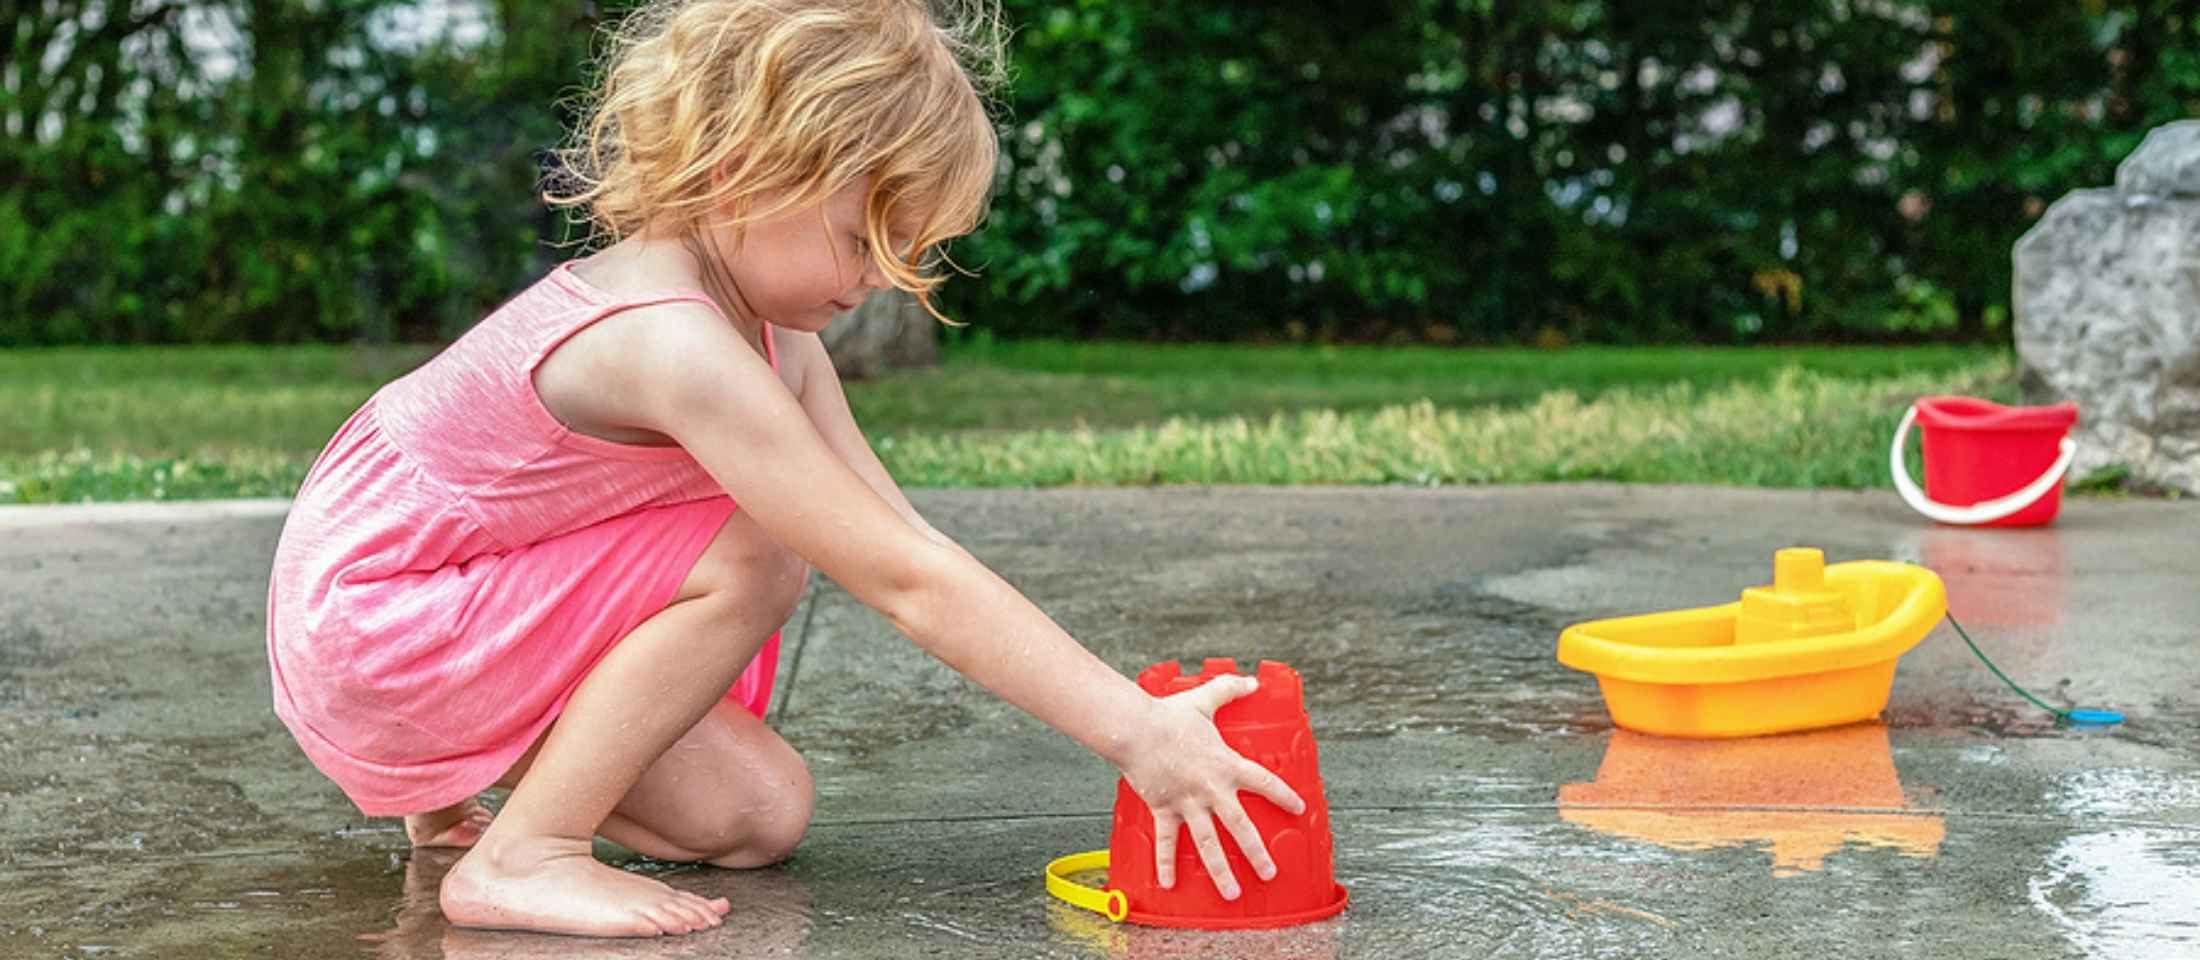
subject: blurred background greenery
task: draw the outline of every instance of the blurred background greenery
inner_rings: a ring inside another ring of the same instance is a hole
[[[1007,0],[1017,73],[1001,107],[1005,160],[992,219],[951,251],[981,275],[946,287],[949,311],[1002,338],[1501,343],[2008,342],[2009,245],[2062,192],[2104,183],[2145,130],[2200,107],[2200,17],[2188,3],[2015,0],[1762,0],[1746,3],[1441,0],[1131,2]],[[600,28],[630,5],[573,0],[17,0],[0,17],[0,346],[139,343],[431,342],[451,337],[570,250],[554,242],[577,234],[533,198],[539,155],[557,143]]]
[[[848,398],[871,443],[896,477],[912,486],[1144,485],[1169,483],[1382,484],[1506,483],[1569,480],[1711,483],[1769,487],[1886,486],[1886,441],[1903,410],[1920,394],[1957,393],[2014,403],[2018,388],[2007,351],[1976,345],[1911,346],[1460,348],[1424,346],[1194,344],[973,338],[944,353],[941,365],[848,384]],[[0,350],[0,503],[289,495],[332,432],[380,386],[429,357],[437,345],[289,345],[37,347]]]

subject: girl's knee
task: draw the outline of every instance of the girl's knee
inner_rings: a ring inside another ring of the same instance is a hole
[[[791,763],[774,772],[769,788],[770,801],[735,810],[722,805],[712,812],[708,839],[698,837],[694,847],[707,853],[701,859],[718,866],[741,869],[765,866],[788,858],[805,835],[814,811],[814,784],[806,764],[794,755]]]
[[[814,811],[814,788],[806,765],[799,765],[785,794],[749,822],[743,842],[709,859],[715,865],[737,869],[766,866],[783,860],[791,855],[805,835]]]

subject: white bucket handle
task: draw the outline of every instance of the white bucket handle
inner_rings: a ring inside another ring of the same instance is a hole
[[[2059,484],[2074,458],[2076,444],[2066,436],[2061,439],[2058,459],[2040,476],[2024,487],[2007,495],[1966,506],[1954,506],[1931,500],[1909,474],[1905,458],[1906,441],[1917,414],[1917,408],[1914,403],[1905,413],[1895,434],[1890,453],[1890,466],[1895,486],[1905,501],[1919,513],[1937,522],[1958,525],[1974,525],[1990,523],[2010,516],[2031,505]]]

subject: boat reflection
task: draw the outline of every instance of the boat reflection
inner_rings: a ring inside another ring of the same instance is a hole
[[[1775,877],[1822,869],[1826,858],[1850,843],[1889,847],[1914,858],[1935,857],[1947,829],[1939,812],[1908,807],[1894,766],[1886,726],[1873,722],[1779,736],[1722,740],[1672,739],[1615,730],[1593,783],[1562,784],[1557,797],[1563,820],[1609,835],[1645,841],[1678,850],[1700,850],[1759,844],[1769,850]]]

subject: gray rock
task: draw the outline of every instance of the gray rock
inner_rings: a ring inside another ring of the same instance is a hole
[[[914,297],[895,288],[878,292],[854,310],[837,316],[820,335],[839,375],[847,379],[866,379],[890,370],[931,366],[937,363],[937,322],[916,301]]]
[[[2015,245],[2014,332],[2025,385],[2034,400],[2073,399],[2081,409],[2073,478],[2116,464],[2127,467],[2135,481],[2200,494],[2200,122],[2186,121],[2157,128],[2119,168],[2116,188],[2076,190],[2057,201]]]
[[[2123,194],[2163,197],[2200,197],[2200,121],[2188,120],[2167,124],[2150,131],[2139,147],[2118,166],[2115,189]]]

